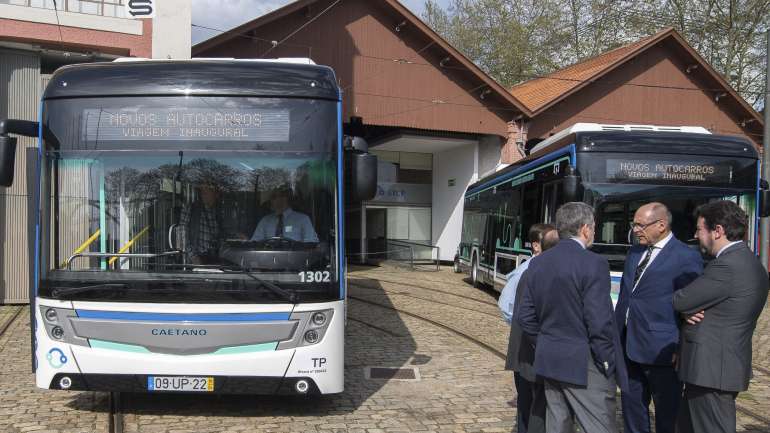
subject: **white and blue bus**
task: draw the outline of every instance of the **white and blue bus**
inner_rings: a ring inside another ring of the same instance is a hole
[[[455,259],[455,270],[468,272],[474,284],[485,284],[499,290],[505,284],[507,274],[532,255],[526,236],[531,225],[540,222],[552,223],[558,206],[570,201],[581,201],[593,206],[596,216],[596,232],[593,250],[607,258],[610,264],[613,301],[617,298],[625,257],[629,248],[634,242],[631,225],[635,211],[645,202],[658,201],[667,205],[673,216],[672,230],[675,236],[697,248],[693,212],[698,205],[717,199],[735,200],[750,216],[748,242],[756,251],[759,217],[768,215],[759,208],[768,204],[766,182],[760,180],[759,155],[754,145],[744,138],[711,134],[705,128],[610,125],[578,123],[537,144],[526,158],[469,186],[465,195],[461,241]]]
[[[0,185],[12,184],[15,140],[9,133],[38,136],[40,146],[32,151],[34,216],[29,227],[34,230],[33,273],[30,297],[34,368],[39,388],[123,392],[198,392],[268,394],[325,394],[343,392],[345,301],[343,208],[346,194],[351,201],[371,198],[376,186],[376,163],[360,139],[342,140],[341,93],[332,69],[304,60],[253,61],[197,59],[189,61],[121,61],[67,66],[54,73],[42,97],[39,122],[0,121]]]

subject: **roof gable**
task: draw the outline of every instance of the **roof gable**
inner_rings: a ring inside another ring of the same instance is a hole
[[[526,105],[519,101],[516,96],[503,87],[450,44],[442,38],[397,0],[364,0],[368,2],[377,1],[401,15],[409,25],[417,29],[434,44],[446,51],[451,60],[461,65],[485,84],[495,95],[509,104],[518,111],[526,115],[531,114]],[[320,0],[298,0],[272,12],[257,18],[249,22],[193,46],[191,55],[195,56],[238,37],[249,37],[247,34],[261,27],[285,17],[319,1]],[[287,36],[292,35],[293,28],[287,31]]]
[[[572,65],[541,78],[536,78],[514,86],[510,91],[535,114],[577,90],[592,80],[598,78],[611,70],[615,66],[623,62],[648,44],[651,37],[647,37],[631,44],[617,48],[597,56]]]
[[[543,77],[527,81],[512,88],[511,93],[527,106],[532,115],[536,116],[580,90],[603,77],[645,51],[665,41],[676,47],[679,52],[695,64],[709,82],[725,92],[739,111],[744,115],[744,119],[751,119],[759,125],[763,124],[763,119],[732,87],[726,80],[687,43],[677,31],[672,28],[666,28],[656,34],[573,65]]]

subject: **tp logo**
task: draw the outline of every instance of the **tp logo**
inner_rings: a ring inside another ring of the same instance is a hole
[[[46,357],[49,364],[52,368],[57,369],[61,367],[66,364],[68,360],[66,356],[61,350],[57,348],[52,348],[48,353]]]
[[[126,11],[127,15],[133,18],[151,18],[155,16],[154,0],[128,0],[126,3]]]

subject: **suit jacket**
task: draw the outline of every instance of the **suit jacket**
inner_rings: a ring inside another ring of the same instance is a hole
[[[615,311],[615,318],[620,334],[626,328],[625,352],[628,359],[641,364],[663,365],[672,366],[672,358],[679,343],[679,318],[672,305],[672,300],[674,292],[685,287],[702,273],[703,261],[699,252],[672,237],[646,269],[634,291],[633,284],[636,269],[647,247],[640,244],[631,248],[626,258],[624,271],[620,286],[620,292]]]
[[[679,377],[683,382],[724,391],[737,392],[747,390],[752,373],[752,337],[758,317],[766,303],[768,292],[768,274],[754,253],[743,242],[729,247],[707,265],[703,275],[681,290],[675,293],[673,299],[674,308],[686,316],[705,309],[705,317],[699,324],[691,325],[683,324],[679,366]]]
[[[526,285],[520,288],[522,293],[521,305],[516,307],[515,318],[525,333],[536,341],[534,363],[535,373],[545,378],[582,386],[587,385],[589,357],[608,377],[613,373],[622,389],[627,389],[627,377],[610,295],[610,279],[608,263],[604,258],[581,247],[575,240],[566,239],[540,255],[525,274]]]
[[[515,320],[512,320],[505,368],[519,373],[522,377],[531,382],[536,382],[536,376],[534,368],[534,359],[535,351],[534,346],[531,341],[525,338],[523,330]],[[517,288],[514,304],[514,317],[517,308],[521,303],[523,288],[526,287],[526,280],[528,273],[528,268],[520,278]],[[536,257],[530,260],[531,263]]]

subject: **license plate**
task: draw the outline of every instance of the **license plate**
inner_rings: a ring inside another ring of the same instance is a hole
[[[214,377],[208,377],[173,376],[148,376],[147,383],[148,391],[172,391],[195,392],[212,392],[214,389]]]

